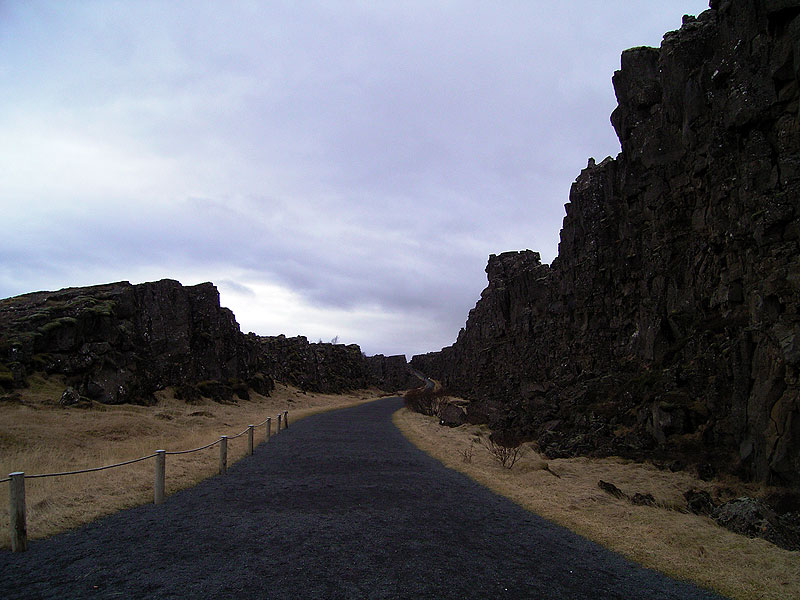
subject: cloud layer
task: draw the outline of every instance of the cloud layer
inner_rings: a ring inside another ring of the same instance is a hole
[[[114,2],[105,1],[0,3],[0,192],[5,226],[0,245],[0,296],[119,280],[142,281],[170,277],[189,285],[211,279],[245,330],[267,335],[282,333],[361,344],[366,353],[419,353],[451,344],[484,286],[487,254],[525,248],[539,250],[546,262],[554,258],[569,186],[589,158],[616,154],[619,148],[607,119],[615,105],[610,79],[623,48],[659,44],[663,33],[680,26],[682,12],[696,14],[708,6],[705,1],[464,2]]]

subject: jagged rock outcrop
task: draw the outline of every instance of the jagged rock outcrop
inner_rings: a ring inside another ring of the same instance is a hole
[[[368,387],[370,383],[368,375],[366,359],[362,354],[359,346],[354,344],[349,345],[328,343],[310,343],[304,336],[288,337],[283,335],[263,337],[251,335],[249,339],[255,343],[258,350],[258,357],[259,368],[275,379],[308,391],[326,393],[340,393],[347,390]]]
[[[369,357],[366,357],[368,373],[368,377],[371,384],[386,392],[390,392],[409,389],[420,385],[420,381],[409,371],[407,362],[404,355],[385,356],[380,354]]]
[[[800,550],[800,513],[791,513],[779,514],[763,501],[747,497],[741,497],[725,503],[714,509],[711,516],[718,524],[736,533],[750,537],[760,537],[786,550],[795,551]]]
[[[617,158],[589,164],[572,186],[557,257],[549,268],[531,251],[491,256],[487,269],[489,284],[452,348],[412,358],[412,366],[443,381],[450,390],[471,398],[470,419],[487,421],[509,439],[534,439],[551,456],[620,454],[701,463],[769,482],[800,485],[800,129],[798,124],[800,72],[800,2],[782,0],[714,1],[698,18],[686,17],[680,30],[666,34],[660,49],[636,48],[624,52],[613,82],[619,105],[610,118],[623,148]]]
[[[176,281],[164,280],[136,285],[124,282],[49,292],[36,292],[0,301],[0,387],[9,390],[26,386],[26,376],[38,371],[65,376],[70,390],[67,405],[89,399],[105,403],[152,403],[155,391],[174,385],[177,397],[196,403],[203,395],[224,403],[249,396],[249,389],[268,395],[277,380],[308,391],[334,393],[376,385],[383,386],[398,384],[408,372],[405,357],[365,357],[357,345],[309,344],[306,338],[266,337],[242,334],[232,312],[220,306],[218,290],[210,283],[185,287]]]
[[[190,384],[206,380],[247,380],[252,374],[253,360],[231,310],[220,307],[218,290],[210,282],[186,288],[176,281],[164,280],[137,285],[123,282],[83,288],[70,288],[55,292],[37,292],[0,301],[0,360],[13,377],[9,387],[23,385],[27,374],[38,370],[65,375],[81,395],[104,403],[149,402],[154,391],[172,385]]]

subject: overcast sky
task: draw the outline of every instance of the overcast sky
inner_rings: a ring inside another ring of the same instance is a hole
[[[451,344],[486,284],[484,269],[489,253],[531,248],[552,262],[570,186],[590,156],[599,160],[620,150],[608,117],[616,105],[611,79],[623,48],[660,44],[664,32],[680,28],[682,15],[705,11],[708,0],[304,1],[0,1],[0,199],[3,225],[0,240],[0,296],[125,280],[135,283],[171,277],[186,285],[212,280],[246,332],[358,343],[367,354],[417,354]]]

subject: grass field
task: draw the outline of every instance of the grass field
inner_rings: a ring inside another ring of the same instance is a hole
[[[688,580],[731,597],[744,600],[800,598],[800,552],[789,552],[761,539],[751,539],[726,531],[708,518],[686,513],[683,492],[693,487],[713,494],[724,487],[737,494],[756,494],[759,490],[732,480],[705,482],[685,472],[662,471],[651,465],[616,459],[594,459],[582,458],[547,460],[529,449],[512,469],[503,468],[475,437],[486,439],[488,429],[469,425],[454,428],[440,427],[437,419],[402,409],[395,414],[394,422],[414,444],[449,467],[459,471],[527,509],[620,553],[639,563],[680,579]],[[614,484],[627,494],[650,493],[655,497],[657,506],[638,506],[610,495],[597,487],[600,479]]]
[[[364,390],[342,395],[311,394],[278,384],[270,398],[251,393],[251,400],[239,400],[237,404],[218,404],[209,400],[190,405],[175,399],[170,389],[157,393],[158,405],[150,407],[131,405],[109,406],[94,403],[91,408],[61,408],[57,402],[64,387],[63,380],[33,378],[31,389],[22,390],[23,404],[0,404],[0,479],[15,471],[36,474],[67,471],[111,464],[151,454],[158,449],[172,451],[196,448],[217,440],[223,435],[232,436],[272,416],[272,434],[276,432],[278,414],[289,411],[289,424],[309,415],[374,399],[380,395],[379,390]],[[134,464],[93,473],[38,479],[26,479],[28,539],[42,538],[80,525],[121,509],[153,501],[154,460],[147,460]],[[215,446],[199,452],[166,457],[166,491],[168,495],[216,474],[219,466],[219,446]],[[10,547],[8,505],[8,483],[0,484],[0,547]],[[228,441],[228,465],[247,455],[248,435]],[[255,443],[263,443],[267,429],[263,426],[255,430]]]

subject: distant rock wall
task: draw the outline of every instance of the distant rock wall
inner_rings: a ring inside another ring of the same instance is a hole
[[[71,288],[55,292],[38,292],[0,301],[0,359],[13,375],[16,383],[22,385],[27,374],[36,370],[66,375],[82,395],[106,403],[147,401],[154,391],[167,386],[222,379],[246,380],[251,374],[252,361],[232,312],[220,307],[218,290],[210,282],[186,288],[172,279],[135,285],[125,282],[82,288]]]
[[[777,0],[711,2],[712,9],[695,18],[685,17],[681,30],[666,34],[660,49],[636,48],[624,52],[613,82],[619,104],[611,119],[623,149],[617,158],[589,164],[572,186],[557,257],[549,268],[531,251],[491,256],[487,270],[489,284],[454,345],[437,353],[414,357],[410,364],[473,400],[470,419],[487,421],[509,438],[535,439],[550,456],[615,454],[705,463],[755,479],[800,485],[800,137],[798,121],[800,70],[800,2]]]
[[[420,385],[420,381],[409,371],[407,362],[404,355],[385,356],[380,354],[366,358],[368,377],[371,384],[387,392],[391,392],[409,389]]]
[[[26,377],[37,371],[66,376],[75,396],[112,404],[128,402],[151,403],[155,391],[175,385],[178,395],[190,401],[205,395],[220,401],[232,401],[234,393],[246,398],[248,388],[267,395],[277,380],[312,392],[337,393],[373,385],[385,388],[401,381],[407,368],[405,356],[365,358],[357,345],[310,344],[306,338],[266,337],[242,334],[232,312],[220,306],[218,289],[211,283],[185,287],[176,281],[166,280],[135,285],[125,282],[50,292],[37,292],[0,301],[0,389],[10,390],[26,386]]]
[[[257,344],[260,369],[275,379],[308,391],[327,393],[340,393],[347,390],[370,386],[366,361],[358,345],[350,345],[326,343],[309,343],[306,337],[288,337],[281,335],[272,337],[247,336]]]

